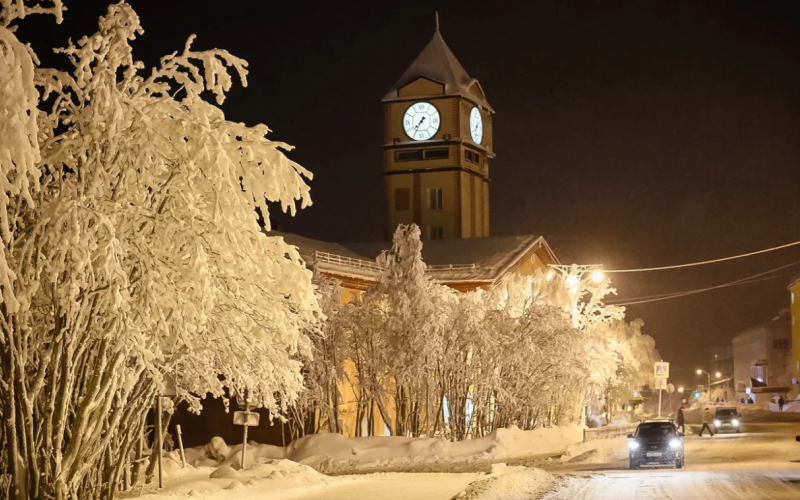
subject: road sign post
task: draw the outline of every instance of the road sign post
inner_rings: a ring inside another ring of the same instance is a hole
[[[669,376],[669,363],[661,361],[659,362],[655,362],[654,367],[654,376],[656,384],[656,388],[659,392],[659,396],[658,417],[661,418],[661,412],[662,390],[665,390],[667,387],[666,383]]]
[[[243,470],[245,467],[245,461],[247,442],[248,427],[252,426],[254,427],[259,425],[260,417],[259,413],[249,411],[249,405],[245,399],[245,411],[236,411],[234,414],[234,425],[243,425],[243,442],[241,458],[241,466]]]

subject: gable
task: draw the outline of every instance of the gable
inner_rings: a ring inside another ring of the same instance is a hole
[[[445,91],[445,86],[441,83],[426,77],[421,77],[398,89],[398,96],[401,97],[417,96],[440,95],[444,95]]]
[[[473,80],[469,87],[469,93],[477,98],[481,100],[485,100],[485,95],[480,85],[477,80]]]

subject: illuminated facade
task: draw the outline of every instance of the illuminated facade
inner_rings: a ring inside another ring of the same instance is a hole
[[[420,227],[423,239],[489,237],[489,160],[493,158],[492,120],[494,113],[479,82],[469,76],[450,50],[437,30],[430,42],[383,99],[384,115],[383,171],[387,218],[385,231],[388,239],[398,224],[414,223]]]

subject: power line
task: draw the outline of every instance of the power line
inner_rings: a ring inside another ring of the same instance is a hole
[[[791,243],[779,246],[757,251],[739,255],[692,263],[683,264],[648,268],[612,270],[603,270],[604,273],[619,273],[642,272],[666,270],[673,269],[690,267],[716,263],[742,258],[774,251],[798,245],[800,245],[800,241],[796,241]]]
[[[618,301],[607,301],[608,304],[615,305],[633,305],[677,298],[713,290],[729,287],[753,283],[790,275],[791,274],[784,274],[773,276],[763,277],[766,275],[800,264],[800,261],[796,261],[789,264],[785,265],[760,273],[730,282],[710,287],[670,293],[638,297],[627,299],[621,299]]]

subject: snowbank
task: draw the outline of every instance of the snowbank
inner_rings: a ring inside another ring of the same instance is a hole
[[[569,426],[544,428],[531,431],[523,431],[514,426],[507,429],[498,429],[484,437],[472,440],[453,442],[436,438],[380,437],[347,438],[339,434],[321,434],[308,436],[294,442],[288,447],[286,457],[290,459],[313,467],[318,470],[329,473],[355,472],[361,469],[370,470],[395,470],[457,462],[494,461],[515,457],[558,454],[563,452],[567,446],[582,439],[582,426]]]
[[[197,497],[219,499],[245,498],[251,495],[256,497],[269,491],[271,500],[292,499],[302,492],[304,494],[322,490],[331,486],[359,480],[356,478],[333,478],[320,473],[310,467],[287,460],[277,460],[266,463],[256,464],[243,470],[235,470],[228,465],[222,465],[215,469],[207,466],[196,467],[189,464],[184,468],[170,455],[164,462],[164,475],[166,487],[159,492],[154,485],[148,485],[142,492],[141,499],[154,499],[168,496],[172,498],[188,497]]]
[[[523,467],[508,467],[504,464],[498,464],[492,467],[492,477],[473,483],[460,493],[454,497],[454,500],[527,500],[536,498],[555,483],[552,475],[541,469],[535,469]]]
[[[618,461],[628,459],[628,449],[627,447],[628,439],[624,436],[608,439],[600,439],[584,442],[576,443],[568,446],[565,453],[560,459],[561,462],[590,464],[612,463]]]
[[[561,454],[569,445],[582,440],[583,428],[577,425],[523,431],[514,426],[507,429],[498,429],[483,438],[454,442],[438,438],[370,437],[349,438],[338,434],[319,434],[307,436],[293,442],[285,448],[250,442],[247,448],[247,464],[267,463],[273,460],[286,459],[312,467],[318,471],[331,474],[383,471],[416,470],[431,470],[431,467],[455,463],[493,462],[510,458]],[[228,467],[235,470],[241,468],[241,445],[229,446],[220,438],[215,438],[208,445],[185,450],[187,462],[196,467]],[[180,460],[176,451],[168,455],[174,460]]]

